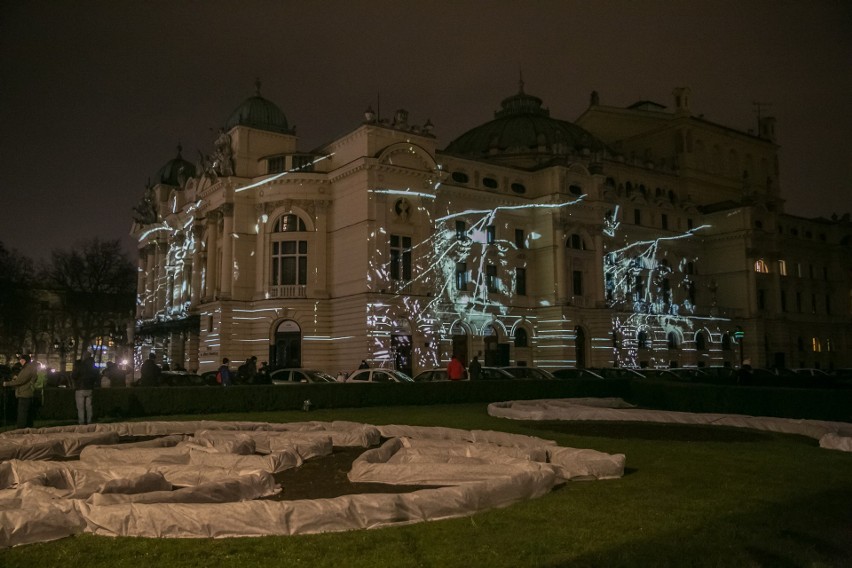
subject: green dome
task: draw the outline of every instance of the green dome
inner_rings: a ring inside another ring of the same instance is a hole
[[[521,83],[519,93],[502,101],[500,110],[495,112],[495,119],[463,134],[446,146],[446,153],[479,159],[503,162],[521,160],[541,163],[562,155],[577,153],[605,151],[606,147],[604,143],[582,128],[570,122],[551,118],[549,110],[542,107],[542,99],[525,94]]]
[[[296,130],[289,127],[285,114],[272,102],[260,96],[258,82],[258,89],[256,95],[247,99],[232,113],[225,126],[226,132],[237,125],[286,134],[294,134]]]
[[[168,161],[158,172],[155,178],[156,183],[164,184],[172,186],[182,187],[186,181],[196,175],[196,169],[195,165],[183,159],[181,155],[181,146],[177,147],[178,152],[176,157]]]

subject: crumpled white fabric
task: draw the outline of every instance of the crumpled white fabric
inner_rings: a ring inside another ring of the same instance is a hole
[[[694,413],[644,409],[640,409],[619,399],[585,399],[554,399],[511,401],[488,404],[488,413],[492,416],[520,420],[572,420],[623,421],[714,425],[747,428],[782,433],[797,434],[820,440],[820,447],[852,452],[852,424],[844,422],[770,417],[758,417],[746,415],[711,413]]]
[[[623,474],[624,455],[606,461],[607,454],[584,449],[565,454],[553,441],[497,432],[402,426],[375,426],[343,421],[282,424],[196,421],[106,424],[17,431],[0,434],[0,449],[7,457],[0,464],[0,547],[50,540],[82,532],[116,536],[181,537],[216,537],[278,535],[361,529],[461,516],[543,495],[567,479],[616,477]],[[349,495],[332,499],[289,501],[262,500],[281,491],[272,474],[301,465],[304,460],[331,454],[334,446],[375,447],[356,459],[349,478],[359,481],[436,486],[409,493]],[[159,436],[151,440],[119,444],[119,438]],[[390,438],[379,447],[381,437]]]

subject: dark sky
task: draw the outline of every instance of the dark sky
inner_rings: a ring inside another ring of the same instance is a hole
[[[755,100],[770,104],[764,112],[776,116],[781,156],[781,185],[788,212],[809,217],[852,211],[852,4],[847,1],[695,0],[469,1],[281,1],[5,0],[0,18],[0,206],[0,242],[38,260],[85,237],[122,238],[130,251],[131,209],[161,166],[174,156],[180,140],[185,158],[196,162],[199,150],[210,153],[215,132],[243,100],[254,94],[254,78],[262,79],[262,95],[276,103],[297,127],[301,150],[309,150],[360,125],[365,108],[380,96],[383,117],[405,107],[414,125],[431,118],[441,148],[467,130],[491,119],[502,98],[516,93],[520,68],[527,93],[541,97],[554,117],[573,121],[587,106],[591,90],[599,91],[602,104],[624,106],[645,98],[670,106],[673,87],[690,86],[692,113],[743,131],[756,126]]]

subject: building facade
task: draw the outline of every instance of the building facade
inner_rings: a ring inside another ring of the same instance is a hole
[[[835,368],[851,366],[852,225],[847,215],[840,219],[807,219],[784,212],[773,118],[762,118],[758,133],[737,131],[691,114],[688,89],[675,89],[673,109],[646,100],[624,108],[605,106],[593,92],[588,109],[572,123],[555,118],[521,84],[518,93],[503,100],[493,119],[439,148],[431,123],[411,125],[406,110],[384,119],[368,108],[360,124],[342,137],[310,152],[302,151],[283,111],[258,93],[240,104],[214,141],[212,153],[195,165],[178,156],[163,167],[135,210],[133,232],[139,243],[137,326],[138,358],[154,350],[173,366],[200,372],[216,368],[224,356],[237,364],[253,355],[275,367],[311,367],[333,372],[353,369],[364,358],[373,366],[396,368],[410,374],[445,364],[455,352],[465,363],[478,353],[487,365],[527,365],[545,368],[620,366],[650,367],[738,365]]]

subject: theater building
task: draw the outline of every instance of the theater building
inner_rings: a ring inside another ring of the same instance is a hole
[[[446,364],[453,352],[467,362],[479,352],[486,365],[526,365],[547,368],[621,366],[738,366],[747,358],[755,366],[848,367],[850,362],[852,224],[848,218],[808,219],[784,212],[773,118],[762,118],[757,132],[742,132],[691,114],[689,89],[675,89],[669,106],[644,100],[625,108],[607,106],[592,92],[588,108],[573,122],[552,117],[541,99],[526,93],[521,83],[517,93],[504,99],[492,119],[441,147],[430,122],[415,125],[403,109],[386,118],[368,109],[348,133],[320,148],[305,152],[283,111],[258,92],[236,108],[211,144],[211,152],[194,165],[178,155],[162,168],[135,210],[133,231],[139,245],[137,327],[138,357],[154,350],[172,365],[199,371],[214,370],[225,356],[236,364],[253,355],[275,367],[309,367],[334,372],[354,369],[361,360],[411,373]]]

